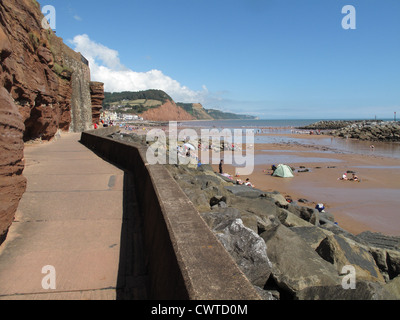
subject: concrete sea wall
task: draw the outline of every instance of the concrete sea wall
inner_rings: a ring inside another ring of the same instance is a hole
[[[146,161],[146,147],[113,140],[107,136],[119,129],[112,127],[82,133],[81,143],[108,161],[132,173],[134,177],[136,194],[143,219],[144,248],[149,279],[149,299],[210,300],[259,300],[260,296],[229,254],[218,240],[190,201],[167,170],[161,165],[149,165]]]

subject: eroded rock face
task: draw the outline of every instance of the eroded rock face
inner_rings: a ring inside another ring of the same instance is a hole
[[[4,237],[14,217],[20,199],[26,187],[26,181],[22,174],[24,168],[23,157],[24,141],[36,139],[49,140],[53,138],[58,130],[69,131],[71,127],[73,109],[75,116],[76,130],[86,129],[91,125],[92,121],[89,81],[90,81],[90,70],[80,54],[75,52],[64,44],[62,39],[57,37],[52,30],[42,29],[42,23],[43,16],[37,1],[27,0],[1,0],[0,5],[0,157],[0,242]],[[81,114],[89,114],[89,119],[82,119]],[[89,109],[86,113],[81,111],[85,108]]]
[[[0,87],[5,87],[14,100],[22,116],[25,126],[24,137],[25,141],[39,138],[43,140],[50,140],[59,130],[67,131],[71,130],[76,131],[87,129],[92,123],[91,119],[90,80],[90,70],[88,65],[84,63],[81,55],[75,52],[63,43],[62,39],[57,37],[52,30],[42,29],[42,22],[43,16],[37,1],[11,0],[2,0],[0,4],[0,58],[1,62],[0,71]],[[86,107],[88,116],[81,122],[80,115],[85,113]],[[71,129],[72,115],[74,111],[74,127]]]
[[[196,119],[192,116],[182,108],[178,106],[173,102],[168,101],[160,107],[148,110],[141,115],[145,120],[158,121],[181,121],[194,120]]]
[[[6,88],[14,100],[21,113],[25,126],[24,141],[37,138],[48,140],[52,138],[59,128],[65,130],[69,130],[71,89],[68,76],[63,78],[56,73],[60,71],[60,62],[52,48],[52,43],[58,39],[52,32],[41,28],[42,14],[34,1],[17,1],[3,0],[0,5],[1,34],[0,38],[6,51],[1,53],[0,85]]]
[[[102,108],[102,104],[105,97],[104,92],[104,83],[98,82],[90,82],[91,101],[92,105],[92,117],[93,123],[98,123],[100,120],[100,115]]]
[[[24,125],[20,114],[9,93],[4,88],[0,88],[0,191],[0,245],[4,239],[12,222],[20,200],[26,188],[26,180],[22,174],[24,168],[23,155],[24,144],[22,139],[24,130]]]

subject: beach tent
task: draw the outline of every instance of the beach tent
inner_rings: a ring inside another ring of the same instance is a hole
[[[285,178],[289,178],[294,177],[292,169],[288,166],[287,165],[279,164],[276,168],[276,169],[273,174],[273,176]]]
[[[193,145],[189,143],[185,143],[183,146],[187,149],[192,150],[196,150],[196,147]]]

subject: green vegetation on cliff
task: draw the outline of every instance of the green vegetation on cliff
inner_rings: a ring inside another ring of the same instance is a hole
[[[128,91],[116,93],[105,92],[105,98],[103,102],[103,109],[116,109],[122,113],[128,113],[141,114],[150,109],[159,107],[169,100],[170,101],[174,101],[168,94],[161,90],[152,89],[152,90],[133,92]],[[247,120],[256,119],[256,117],[245,115],[241,115],[232,113],[228,113],[213,109],[205,109],[200,103],[183,103],[179,102],[175,104],[182,108],[196,119],[199,120],[220,120],[245,119]]]
[[[219,110],[213,109],[206,109],[201,106],[201,104],[185,103],[177,103],[177,105],[182,107],[186,111],[199,120],[252,120],[257,118],[249,115],[244,115],[224,112]]]
[[[151,90],[132,92],[128,91],[111,93],[109,92],[105,92],[105,98],[103,104],[104,106],[109,105],[113,103],[122,102],[123,105],[123,101],[146,100],[155,100],[160,101],[164,103],[168,100],[172,101],[172,98],[162,90],[157,90],[153,89]]]
[[[237,114],[231,113],[223,112],[219,110],[211,109],[207,109],[209,110],[206,110],[208,114],[216,120],[253,120],[257,119],[256,117],[248,115]]]
[[[187,103],[177,103],[177,105],[181,107],[187,112],[198,120],[214,120],[214,118],[207,113],[207,109],[206,111],[201,104]]]

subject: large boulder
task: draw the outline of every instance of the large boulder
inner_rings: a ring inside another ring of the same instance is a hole
[[[321,243],[328,235],[332,235],[332,233],[321,228],[313,226],[301,226],[297,227],[293,227],[289,229],[295,233],[299,236],[314,250],[318,248]]]
[[[275,205],[274,201],[268,199],[263,197],[254,198],[250,198],[239,196],[230,196],[230,205],[235,207],[239,209],[242,213],[245,212],[255,215],[261,218],[266,221],[268,221],[270,215],[279,216],[280,208]]]
[[[250,229],[244,226],[241,219],[235,219],[222,222],[213,229],[216,235],[219,240],[234,259],[242,271],[253,285],[263,288],[268,280],[271,273],[271,264],[268,258],[266,245],[263,239],[256,233]]]
[[[242,185],[234,185],[232,186],[226,186],[225,188],[231,193],[235,196],[245,197],[250,198],[257,198],[265,194],[266,193],[262,191],[248,186]]]
[[[254,214],[252,214],[248,212],[241,212],[241,218],[245,226],[251,229],[256,233],[260,235],[261,234],[265,232],[275,232],[276,228],[281,224],[279,220],[276,216],[272,215],[271,215],[267,217],[261,217]]]
[[[385,283],[384,279],[371,253],[365,248],[359,244],[341,235],[328,235],[321,243],[315,251],[324,259],[334,265],[339,273],[342,271],[343,267],[351,265],[356,269],[357,280],[373,281]]]
[[[203,219],[212,230],[214,229],[221,224],[227,221],[233,221],[241,218],[240,211],[235,208],[220,208],[219,211],[216,211],[201,213],[201,215]]]
[[[388,295],[393,297],[393,299],[400,300],[400,275],[392,280],[384,286],[384,289]]]
[[[285,292],[285,296],[293,297],[300,291],[310,287],[328,286],[336,286],[341,284],[341,280],[336,270],[333,265],[323,259],[304,241],[295,233],[281,224],[274,233],[264,233],[260,235],[265,241],[268,248],[268,256],[272,263],[272,275],[275,282],[281,291]]]
[[[287,209],[289,205],[289,203],[283,195],[278,192],[274,191],[276,192],[269,192],[265,193],[265,197],[268,199],[271,199],[278,207]]]
[[[341,285],[333,286],[325,286],[309,287],[302,290],[296,293],[295,299],[302,300],[389,300],[398,299],[395,294],[396,289],[394,289],[392,293],[392,288],[387,289],[383,286],[378,283],[374,282],[362,281],[357,281],[355,289],[349,289],[345,288]]]
[[[400,250],[400,237],[384,235],[385,234],[374,232],[366,231],[357,235],[357,238],[363,241],[368,243],[371,246],[379,248],[395,250]]]
[[[319,211],[315,209],[296,205],[290,204],[287,209],[290,213],[291,212],[300,218],[315,225],[319,225]]]
[[[279,215],[281,223],[283,224],[287,227],[308,227],[313,226],[311,223],[301,218],[297,215],[285,209],[280,208],[279,212],[282,213]]]
[[[382,247],[369,247],[369,250],[382,274],[387,282],[392,279],[396,278],[400,273],[400,251],[381,248]]]
[[[218,206],[218,204],[222,202],[227,205],[229,204],[229,192],[223,187],[227,184],[212,172],[202,170],[192,169],[185,166],[171,165],[167,167],[178,184],[194,205],[199,212],[208,212],[214,206]]]

